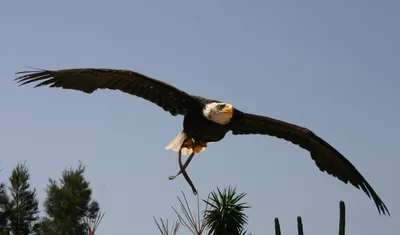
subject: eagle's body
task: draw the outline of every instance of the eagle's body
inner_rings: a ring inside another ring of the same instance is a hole
[[[220,123],[210,120],[204,115],[207,114],[207,107],[213,106],[217,106],[218,104],[225,105],[229,105],[215,100],[208,100],[201,97],[197,96],[193,98],[197,100],[197,105],[190,109],[184,117],[183,124],[183,129],[181,133],[173,140],[174,144],[167,145],[167,149],[178,151],[185,137],[192,139],[197,143],[201,144],[195,152],[197,153],[204,150],[208,143],[218,142],[223,139],[230,130],[232,122],[228,122],[230,118],[228,114],[227,119],[224,120],[228,123]],[[233,115],[231,120],[234,120],[239,113],[240,112],[234,112],[233,106],[228,106],[231,110]],[[184,148],[182,153],[185,155],[192,153],[191,149]]]
[[[206,142],[217,142],[223,139],[227,132],[230,131],[229,127],[229,123],[224,125],[212,121],[203,116],[203,111],[204,107],[208,104],[212,104],[211,102],[207,103],[205,102],[202,107],[198,108],[191,109],[184,118],[183,123],[183,131],[189,138],[193,138],[197,141]]]
[[[45,70],[20,72],[25,74],[15,79],[22,85],[33,82],[40,82],[37,86],[44,86],[57,87],[82,91],[89,94],[98,89],[106,89],[117,90],[143,98],[157,105],[174,116],[179,115],[184,115],[183,129],[166,148],[181,153],[191,155],[189,159],[206,148],[208,143],[221,141],[229,131],[234,135],[253,134],[268,135],[286,140],[310,152],[311,157],[319,169],[337,178],[345,183],[349,182],[357,188],[362,189],[367,195],[373,199],[380,213],[389,214],[388,209],[370,185],[355,167],[343,155],[321,138],[308,129],[286,122],[268,117],[248,113],[241,111],[229,104],[214,100],[207,99],[199,96],[193,96],[166,83],[130,70],[98,69],[90,68],[86,69],[70,69],[53,71]],[[182,175],[188,180],[185,170],[190,160],[183,167],[180,161]]]

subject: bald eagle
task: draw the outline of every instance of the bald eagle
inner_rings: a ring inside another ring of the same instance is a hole
[[[222,140],[229,131],[234,135],[241,135],[256,134],[272,136],[288,141],[310,152],[311,156],[319,170],[337,178],[346,184],[349,182],[357,188],[363,190],[368,196],[374,200],[380,214],[390,214],[386,206],[374,190],[353,164],[333,147],[310,130],[300,126],[272,118],[244,112],[227,103],[212,99],[208,99],[198,96],[191,95],[169,84],[134,71],[114,69],[80,68],[78,69],[50,70],[22,71],[15,74],[23,74],[15,79],[20,86],[28,83],[39,82],[35,87],[43,86],[56,87],[81,91],[90,94],[99,89],[105,89],[118,90],[147,100],[157,105],[174,116],[184,115],[183,129],[165,148],[178,152],[180,171],[175,175],[168,178],[173,179],[182,173],[192,188],[193,192],[197,192],[185,170],[194,155],[204,151],[208,144]],[[181,155],[190,155],[183,166],[181,159]]]

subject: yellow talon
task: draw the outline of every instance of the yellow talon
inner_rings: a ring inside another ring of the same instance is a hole
[[[200,145],[196,145],[194,148],[194,151],[196,154],[201,152],[204,147]]]

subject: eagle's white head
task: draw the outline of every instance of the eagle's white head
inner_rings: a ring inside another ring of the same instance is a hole
[[[220,124],[223,125],[229,123],[233,115],[234,110],[232,105],[226,103],[222,103],[215,102],[207,104],[206,104],[204,108],[203,109],[203,114],[207,119]]]

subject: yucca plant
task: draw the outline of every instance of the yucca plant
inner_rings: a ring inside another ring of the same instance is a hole
[[[217,235],[246,234],[244,227],[247,223],[247,216],[244,212],[245,209],[250,208],[246,203],[238,202],[247,194],[243,193],[237,194],[235,188],[230,187],[222,192],[217,187],[217,192],[211,192],[210,201],[203,201],[210,206],[210,209],[205,211],[205,224],[209,234]]]

